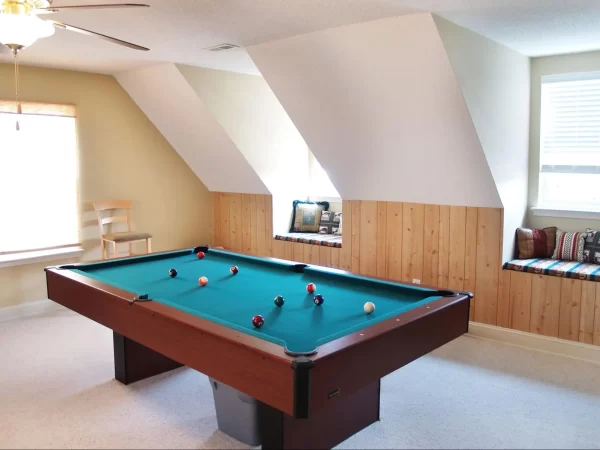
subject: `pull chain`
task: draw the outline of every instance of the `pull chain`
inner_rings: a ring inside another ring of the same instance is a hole
[[[18,53],[18,49],[13,49],[14,56],[15,60],[15,88],[16,94],[15,99],[16,97],[17,113],[18,115],[22,114],[22,107],[19,98],[19,72]],[[16,127],[17,132],[20,130],[20,126],[18,117],[17,116]]]

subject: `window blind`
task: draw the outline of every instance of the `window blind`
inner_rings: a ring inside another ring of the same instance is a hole
[[[0,101],[0,204],[2,212],[0,223],[0,254],[54,248],[79,244],[77,179],[78,173],[75,108],[68,105],[48,105],[32,103],[23,103],[23,115],[19,115],[20,131],[15,129],[16,109],[13,102]]]
[[[600,73],[586,73],[547,77],[542,78],[540,145],[540,172],[539,201],[540,205],[568,209],[577,209],[596,210],[600,208],[600,193],[596,186],[600,186]]]

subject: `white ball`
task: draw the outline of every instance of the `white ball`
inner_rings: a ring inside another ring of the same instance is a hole
[[[371,302],[366,302],[364,305],[364,311],[368,314],[372,313],[375,309],[375,304]]]

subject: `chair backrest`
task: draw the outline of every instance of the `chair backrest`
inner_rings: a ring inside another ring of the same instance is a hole
[[[132,206],[132,202],[128,200],[105,200],[93,202],[93,207],[96,213],[98,220],[101,236],[105,236],[104,225],[115,223],[127,223],[127,231],[131,231],[130,214]],[[113,216],[103,217],[102,212],[107,211],[113,212],[116,210],[125,210],[125,216]]]

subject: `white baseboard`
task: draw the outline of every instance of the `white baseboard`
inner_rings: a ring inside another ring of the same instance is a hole
[[[488,339],[549,353],[583,360],[597,364],[600,364],[600,346],[591,345],[552,337],[545,336],[494,326],[473,322],[469,322],[469,335],[477,338]]]
[[[64,307],[48,299],[36,301],[7,307],[0,307],[0,322],[27,317],[53,312],[64,308]]]

